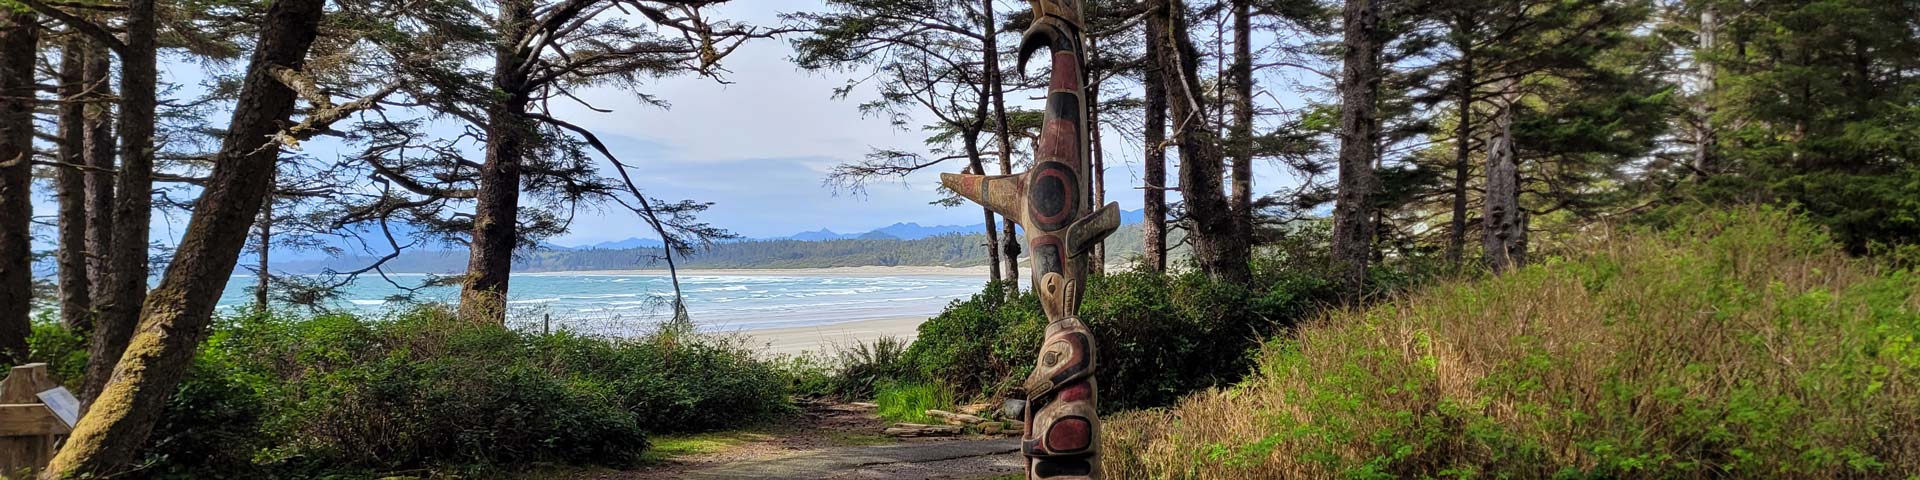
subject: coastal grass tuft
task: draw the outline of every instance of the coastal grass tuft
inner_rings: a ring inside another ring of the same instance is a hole
[[[1382,479],[1401,478],[1908,478],[1920,469],[1920,274],[1844,255],[1825,232],[1787,213],[1767,209],[1704,213],[1662,229],[1596,230],[1576,257],[1544,259],[1534,266],[1482,280],[1445,283],[1368,309],[1336,312],[1265,344],[1255,373],[1236,386],[1207,390],[1184,398],[1172,409],[1139,411],[1108,418],[1102,463],[1110,478],[1194,478],[1221,479],[1314,478]]]
[[[925,412],[930,409],[949,409],[955,403],[952,393],[938,385],[916,382],[889,382],[880,386],[876,394],[877,414],[884,419],[896,422],[931,424],[940,423],[939,419],[929,416]]]

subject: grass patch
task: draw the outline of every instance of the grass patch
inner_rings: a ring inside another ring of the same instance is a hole
[[[1184,398],[1172,411],[1141,411],[1111,418],[1103,434],[1103,465],[1110,478],[1380,478],[1702,478],[1905,478],[1920,467],[1920,335],[1920,274],[1848,257],[1819,229],[1784,212],[1751,210],[1704,214],[1663,230],[1595,231],[1590,242],[1567,250],[1583,253],[1482,280],[1452,282],[1365,310],[1336,313],[1266,345],[1256,372],[1236,387],[1206,391]]]
[[[757,431],[724,431],[718,432],[656,436],[650,439],[652,443],[651,448],[642,454],[641,461],[646,464],[657,464],[681,456],[719,452],[752,442],[772,440],[774,436],[765,432]]]
[[[939,423],[938,419],[926,415],[925,411],[931,409],[948,409],[954,402],[952,394],[945,389],[938,386],[924,383],[897,382],[880,385],[876,394],[877,414],[888,421],[930,424]]]

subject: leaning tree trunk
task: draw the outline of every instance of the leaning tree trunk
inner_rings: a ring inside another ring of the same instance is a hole
[[[1250,0],[1234,0],[1234,44],[1233,63],[1230,70],[1233,83],[1233,122],[1230,133],[1232,150],[1230,204],[1236,234],[1242,237],[1242,242],[1251,242],[1253,234],[1252,188],[1253,136],[1253,87],[1250,19],[1251,15]]]
[[[1511,126],[1514,103],[1508,99],[1494,119],[1494,137],[1490,145],[1485,193],[1485,227],[1483,239],[1488,267],[1497,272],[1524,266],[1526,259],[1526,242],[1527,214],[1519,205],[1519,173]]]
[[[157,87],[156,0],[130,0],[125,15],[125,51],[122,56],[121,97],[118,125],[121,161],[115,180],[110,244],[107,256],[106,279],[97,296],[99,314],[95,318],[94,333],[89,342],[89,359],[81,396],[84,411],[107,384],[141,316],[140,310],[147,293],[153,169]]]
[[[513,41],[502,41],[496,52],[494,87],[506,97],[490,104],[488,114],[486,156],[481,169],[470,249],[470,259],[460,299],[459,316],[465,320],[478,323],[504,324],[513,253],[517,246],[517,216],[523,161],[527,141],[534,133],[525,115],[530,100],[525,90],[526,77]],[[526,0],[507,0],[502,2],[500,23],[503,39],[519,39],[531,27],[533,2]]]
[[[115,368],[112,381],[102,392],[43,474],[50,479],[112,476],[145,441],[168,399],[192,364],[195,350],[208,333],[212,313],[244,247],[251,225],[269,190],[280,150],[278,143],[266,140],[284,127],[295,106],[295,92],[268,73],[274,67],[300,69],[317,34],[325,0],[278,0],[270,4],[220,152],[214,157],[214,169],[166,273],[143,306],[139,329]]]
[[[92,303],[87,254],[86,172],[79,167],[86,163],[84,152],[86,113],[82,99],[86,87],[85,74],[90,47],[84,35],[72,34],[62,43],[57,93],[62,102],[58,107],[59,138],[58,155],[61,164],[55,170],[55,191],[58,202],[56,256],[60,319],[71,331],[83,334],[91,330]]]
[[[38,27],[35,15],[8,8],[0,10],[0,359],[15,365],[28,363],[31,303],[31,191],[34,130],[33,119],[36,91],[34,72],[38,42]]]
[[[1153,40],[1163,37],[1164,22],[1149,21],[1145,22],[1147,63],[1143,66],[1144,80],[1144,120],[1143,215],[1144,259],[1147,266],[1155,272],[1165,272],[1167,268],[1166,142],[1167,104],[1163,71],[1157,59],[1161,56],[1160,43]]]
[[[1148,41],[1161,43],[1158,63],[1162,70],[1174,137],[1180,149],[1179,183],[1191,227],[1188,232],[1194,261],[1211,277],[1243,284],[1250,278],[1250,245],[1247,238],[1238,234],[1233,214],[1221,182],[1224,156],[1214,130],[1206,125],[1206,111],[1198,75],[1198,53],[1188,38],[1184,2],[1178,0],[1159,0],[1160,6],[1147,21],[1163,23],[1162,36]]]
[[[1358,299],[1363,293],[1372,244],[1371,226],[1369,220],[1375,179],[1373,169],[1378,134],[1375,113],[1380,79],[1379,0],[1352,0],[1347,2],[1343,13],[1345,29],[1343,36],[1343,71],[1338,87],[1341,99],[1339,170],[1332,243],[1333,268],[1348,300]]]
[[[1027,472],[1029,479],[1099,478],[1099,427],[1095,381],[1096,346],[1090,330],[1077,316],[1092,248],[1119,226],[1118,205],[1110,204],[1096,209],[1086,202],[1089,186],[1089,152],[1084,95],[1080,2],[1069,0],[1033,0],[1034,22],[1023,38],[1018,57],[1024,62],[1030,52],[1043,48],[1050,50],[1052,67],[1042,129],[1032,169],[1020,174],[995,176],[944,174],[941,181],[950,189],[1009,218],[1015,218],[1024,226],[1033,260],[1031,281],[1049,321],[1036,368],[1023,385],[1028,403],[1022,449],[1028,459]]]

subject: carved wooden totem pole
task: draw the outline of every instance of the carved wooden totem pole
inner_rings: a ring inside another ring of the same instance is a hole
[[[1023,39],[1017,56],[1022,73],[1029,54],[1046,47],[1051,55],[1051,71],[1042,132],[1031,170],[1020,174],[1001,176],[943,174],[942,183],[961,195],[1023,225],[1033,261],[1031,284],[1038,294],[1049,323],[1035,369],[1024,385],[1027,400],[1023,452],[1027,457],[1029,479],[1099,479],[1099,425],[1095,384],[1096,346],[1092,334],[1077,314],[1086,279],[1088,252],[1119,225],[1117,203],[1094,208],[1089,183],[1089,144],[1085,119],[1081,0],[1031,0],[1034,20]]]

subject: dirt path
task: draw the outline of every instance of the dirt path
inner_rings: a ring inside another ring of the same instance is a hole
[[[797,418],[778,425],[740,431],[657,438],[652,455],[658,456],[652,465],[626,470],[551,472],[533,478],[560,480],[654,480],[677,479],[720,480],[806,480],[908,479],[977,480],[1014,476],[1023,471],[1017,438],[974,436],[946,439],[901,440],[878,435],[887,424],[866,408],[856,406],[808,404]]]

